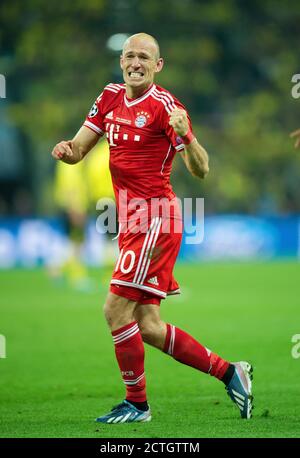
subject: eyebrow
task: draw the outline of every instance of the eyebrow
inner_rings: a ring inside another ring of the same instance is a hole
[[[142,56],[151,57],[151,54],[146,52],[147,51],[139,51],[141,52],[137,52],[135,53]],[[135,52],[131,50],[127,51],[126,51],[124,55],[134,54]]]

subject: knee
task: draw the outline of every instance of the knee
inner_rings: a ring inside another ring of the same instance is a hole
[[[142,338],[145,343],[149,344],[162,349],[164,346],[166,332],[165,327],[165,323],[161,321],[154,321],[145,319],[147,320],[138,321],[139,327]]]
[[[140,331],[143,341],[150,344],[154,334],[154,330],[152,326],[151,327],[151,323],[147,322],[143,321],[145,322],[139,322],[139,327]]]
[[[133,320],[133,316],[134,308],[136,303],[125,298],[120,297],[109,293],[109,294],[104,304],[103,309],[104,315],[108,324],[112,331],[121,328],[129,323]]]
[[[103,313],[108,324],[110,326],[113,320],[114,314],[113,309],[110,304],[106,301],[103,306]]]
[[[116,303],[107,300],[104,304],[103,308],[103,312],[107,323],[111,330],[115,330],[120,328],[128,324],[128,320],[127,316],[123,312],[121,308]]]

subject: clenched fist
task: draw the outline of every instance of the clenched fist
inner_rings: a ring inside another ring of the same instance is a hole
[[[73,158],[73,154],[72,147],[73,149],[72,141],[62,141],[56,145],[53,149],[51,154],[55,160],[65,160],[67,161]]]
[[[186,135],[189,131],[189,127],[187,115],[186,111],[182,109],[175,109],[171,112],[170,116],[169,123],[174,129],[177,134],[182,137]]]

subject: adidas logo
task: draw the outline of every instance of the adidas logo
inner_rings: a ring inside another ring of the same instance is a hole
[[[106,116],[107,119],[111,119],[112,121],[113,117],[113,111],[109,112]]]
[[[158,286],[159,284],[158,279],[157,281],[157,276],[155,276],[151,278],[148,280],[148,283]]]

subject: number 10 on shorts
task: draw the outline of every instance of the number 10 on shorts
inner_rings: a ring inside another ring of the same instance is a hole
[[[122,249],[119,256],[116,266],[115,271],[116,272],[120,269],[122,273],[126,274],[130,272],[133,268],[135,261],[135,255],[134,251],[130,250],[128,250],[124,252],[124,249]]]

